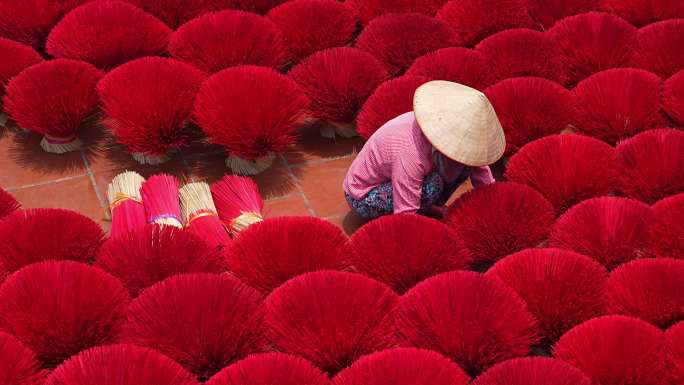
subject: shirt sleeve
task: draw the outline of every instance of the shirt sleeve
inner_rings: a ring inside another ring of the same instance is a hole
[[[424,173],[420,165],[411,162],[411,160],[404,157],[399,157],[392,168],[393,209],[395,214],[408,213],[416,213],[420,208],[421,204],[422,186],[424,177]]]
[[[490,168],[487,166],[479,167],[473,168],[470,176],[473,187],[479,187],[477,186],[487,185],[495,182],[495,178],[494,178]]]

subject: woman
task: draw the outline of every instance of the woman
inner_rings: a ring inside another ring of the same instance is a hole
[[[459,84],[445,81],[432,81],[424,84],[416,90],[413,103],[414,111],[406,113],[388,122],[371,136],[352,164],[344,181],[345,196],[352,210],[361,217],[370,219],[389,214],[416,213],[435,215],[443,213],[444,205],[460,184],[470,177],[474,187],[495,182],[488,165],[497,161],[503,154],[505,147],[504,133],[491,104],[481,92]]]

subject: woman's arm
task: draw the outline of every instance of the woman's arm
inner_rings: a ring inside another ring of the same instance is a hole
[[[472,172],[470,177],[473,187],[476,187],[493,183],[495,182],[495,178],[494,178],[490,168],[487,166],[482,167],[476,167],[472,168]]]

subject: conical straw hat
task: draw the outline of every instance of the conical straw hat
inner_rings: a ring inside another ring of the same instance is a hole
[[[482,92],[460,84],[451,82],[438,80],[425,83],[416,90],[413,103],[414,111],[418,123],[426,137],[438,151],[451,159],[468,166],[482,166],[494,163],[503,155],[505,148],[505,139],[502,127],[490,102]]]

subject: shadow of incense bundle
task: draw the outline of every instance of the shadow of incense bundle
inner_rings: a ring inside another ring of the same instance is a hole
[[[176,177],[166,174],[159,174],[151,177],[142,185],[141,192],[146,213],[148,223],[154,223],[182,228],[183,226],[181,218],[179,198],[178,197],[179,181]]]
[[[145,209],[141,197],[140,190],[145,180],[142,176],[135,172],[131,171],[125,171],[114,178],[108,186],[107,195],[112,218],[111,236],[115,236],[146,225]]]
[[[216,207],[213,201],[209,185],[204,182],[188,183],[180,188],[181,211],[182,217],[185,221],[185,225],[188,230],[201,238],[209,244],[213,246],[221,247],[226,245],[230,242],[230,238],[228,230],[225,225],[219,218]]]
[[[226,225],[233,236],[253,224],[259,222],[263,221],[263,202],[257,185],[251,178],[247,177],[232,175],[226,175],[219,181],[213,184],[211,188],[211,192],[218,211],[219,217]]]

